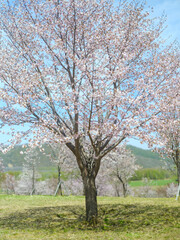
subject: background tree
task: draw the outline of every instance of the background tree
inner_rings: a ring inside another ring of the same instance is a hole
[[[75,0],[50,1],[20,0],[10,2],[3,0],[0,6],[0,19],[2,38],[0,57],[0,97],[3,102],[1,106],[1,127],[7,125],[17,125],[26,127],[17,133],[12,128],[12,143],[7,150],[12,147],[23,139],[30,140],[29,146],[40,146],[45,142],[50,140],[65,143],[75,156],[82,176],[86,200],[86,220],[96,222],[97,216],[97,194],[95,180],[99,170],[102,158],[117,146],[125,139],[136,135],[146,141],[144,132],[149,126],[149,120],[160,112],[159,106],[166,96],[173,91],[175,97],[178,90],[176,85],[179,61],[177,50],[173,45],[163,47],[160,37],[163,30],[164,18],[151,19],[145,5],[139,1],[121,1],[116,7],[111,0],[98,0],[94,1],[86,0],[79,1]]]
[[[3,160],[0,156],[0,187],[1,189],[1,184],[5,177],[4,173],[3,175],[4,169],[4,167]]]
[[[117,147],[117,148],[110,152],[107,156],[105,160],[106,162],[107,169],[109,169],[109,174],[110,172],[111,176],[116,178],[116,180],[118,179],[123,188],[123,196],[126,197],[128,188],[128,180],[136,173],[134,172],[140,168],[136,163],[136,160],[130,150],[126,149],[126,147]]]
[[[37,149],[31,149],[26,149],[25,155],[24,160],[25,158],[25,162],[23,168],[21,176],[20,174],[20,178],[17,182],[15,192],[19,194],[28,194],[32,195],[36,193],[36,182],[39,177],[40,179],[40,175],[37,171],[37,167],[39,159]]]
[[[6,173],[3,178],[2,181],[3,179],[1,186],[2,186],[2,190],[8,194],[14,194],[15,192],[16,185],[16,181],[15,176],[11,175],[13,174]]]
[[[4,171],[4,167],[3,160],[0,156],[0,173]]]
[[[154,118],[154,121],[152,127],[153,128],[156,135],[155,136],[154,144],[158,144],[160,146],[155,148],[161,155],[164,155],[164,157],[168,157],[174,165],[176,167],[177,177],[178,184],[180,184],[180,110],[178,105],[174,105],[174,106],[171,105],[168,110],[168,112],[162,112],[159,116]]]
[[[48,155],[50,159],[51,162],[57,166],[58,174],[58,182],[57,187],[55,192],[55,196],[59,191],[60,196],[61,195],[63,194],[62,189],[62,182],[61,175],[63,170],[67,172],[72,171],[73,171],[74,161],[74,156],[68,152],[68,151],[67,147],[63,144],[53,143],[49,143],[50,151],[50,152]]]
[[[162,111],[160,115],[155,117],[152,125],[152,129],[154,130],[156,138],[155,137],[154,144],[156,144],[160,146],[154,148],[159,152],[159,153],[165,157],[168,157],[174,165],[176,169],[177,175],[178,189],[177,196],[177,200],[180,192],[180,113],[179,102],[175,102],[179,100],[179,95],[177,99],[175,98],[171,105],[169,105],[169,107],[165,109],[167,111]],[[179,81],[179,85],[180,87],[180,83]]]

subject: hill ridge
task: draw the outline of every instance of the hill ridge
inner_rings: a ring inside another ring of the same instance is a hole
[[[139,148],[132,145],[127,145],[127,148],[131,150],[134,155],[135,155],[137,164],[144,168],[159,168],[163,166],[163,161],[162,163],[161,158],[158,153],[152,152],[151,150]],[[12,166],[12,170],[18,168],[22,168],[24,161],[24,155],[20,154],[20,151],[24,150],[21,145],[18,145],[14,147],[16,148],[10,150],[7,154],[2,154],[4,153],[0,152],[0,157],[2,157],[3,158],[5,167]],[[39,153],[40,155],[40,165],[44,167],[48,167],[53,165],[52,164],[48,159],[48,157],[47,157],[41,153]],[[48,147],[45,147],[45,151],[46,149]]]

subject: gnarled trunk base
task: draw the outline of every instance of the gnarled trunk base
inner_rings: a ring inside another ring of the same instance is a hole
[[[85,195],[86,211],[86,221],[87,221],[92,224],[96,224],[97,222],[98,211],[97,208],[97,190],[95,184],[95,178],[92,176],[85,176],[84,178],[83,176],[84,191]]]

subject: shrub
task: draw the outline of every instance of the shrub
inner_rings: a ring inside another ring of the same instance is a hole
[[[174,197],[176,195],[178,187],[176,184],[172,183],[170,184],[169,185],[166,190],[166,193],[167,197]]]
[[[136,171],[134,176],[129,180],[133,181],[138,180],[142,180],[144,178],[152,179],[153,180],[162,179],[166,179],[172,177],[172,176],[171,172],[163,169],[156,169],[151,168],[147,169],[140,169]]]

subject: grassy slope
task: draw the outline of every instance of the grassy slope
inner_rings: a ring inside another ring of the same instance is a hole
[[[165,239],[172,240],[178,239],[180,235],[180,202],[178,202],[173,199],[161,199],[125,198],[101,197],[98,198],[99,206],[99,220],[98,224],[94,229],[86,224],[84,220],[84,197],[76,197],[70,196],[66,197],[34,196],[14,196],[0,195],[0,240],[23,240],[24,238],[27,240],[55,240],[82,239],[93,240],[97,239],[106,240],[134,240],[136,239],[141,240],[156,239],[160,240]]]

